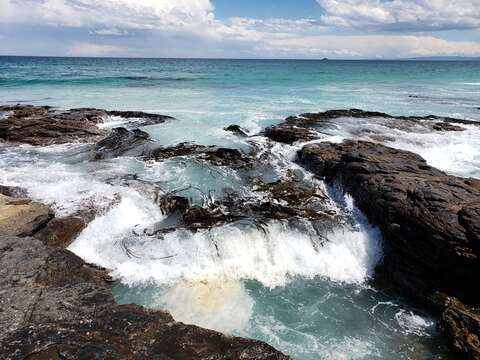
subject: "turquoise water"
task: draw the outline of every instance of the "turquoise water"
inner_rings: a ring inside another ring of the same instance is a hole
[[[335,228],[327,234],[329,241],[325,247],[315,247],[315,236],[306,222],[301,229],[279,222],[269,222],[267,231],[230,225],[202,232],[177,231],[160,240],[136,235],[163,218],[159,208],[140,190],[110,183],[110,179],[134,173],[144,180],[159,183],[166,191],[193,185],[221,197],[225,187],[248,193],[242,178],[235,171],[220,168],[214,173],[189,159],[173,160],[148,164],[127,157],[90,164],[81,154],[87,145],[68,144],[42,148],[0,145],[0,183],[26,186],[33,198],[52,204],[59,215],[71,213],[87,205],[102,205],[120,197],[120,202],[109,212],[97,218],[78,238],[70,249],[87,260],[110,268],[118,281],[114,290],[119,302],[135,302],[153,308],[166,308],[179,320],[230,333],[264,340],[300,360],[329,359],[447,359],[455,358],[443,344],[430,315],[373,286],[369,281],[381,256],[381,237],[377,229],[366,222],[349,198],[337,193],[291,162],[299,146],[274,145],[269,156],[269,177],[282,180],[289,169],[293,170],[306,181],[313,181],[331,194],[331,206],[351,218],[353,229]],[[154,112],[174,116],[179,120],[143,128],[163,144],[173,144],[183,141],[247,148],[245,141],[221,129],[235,122],[255,134],[265,126],[302,112],[353,107],[402,115],[445,115],[480,121],[480,62],[324,61],[103,59],[31,58],[0,57],[0,103],[9,104],[21,102],[62,108],[87,107]],[[385,140],[385,144],[420,153],[431,164],[453,174],[480,177],[480,129],[468,125],[462,133],[436,133],[395,131],[394,141]],[[359,138],[359,129],[367,127],[381,134],[392,135],[392,129],[382,126],[382,119],[343,119],[323,140],[338,141],[345,138]],[[139,259],[128,258],[117,244],[126,239]],[[262,136],[253,138],[265,150],[267,143]],[[106,119],[106,126],[113,126],[118,119]],[[157,258],[176,255],[166,261]]]

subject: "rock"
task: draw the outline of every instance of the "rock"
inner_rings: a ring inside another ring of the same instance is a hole
[[[28,191],[25,189],[20,187],[0,185],[0,194],[11,197],[16,198],[27,198],[28,196]]]
[[[0,235],[15,236],[32,236],[44,226],[53,218],[54,214],[51,208],[45,205],[34,202],[28,199],[18,199],[9,197],[4,195],[0,195]]]
[[[16,105],[14,106],[0,106],[0,114],[3,114],[0,123],[0,140],[15,143],[23,143],[42,146],[54,144],[60,144],[72,142],[95,142],[109,134],[110,129],[101,129],[97,125],[104,122],[105,118],[109,116],[117,116],[127,119],[136,119],[124,125],[130,129],[135,129],[142,126],[158,124],[174,118],[165,115],[153,114],[136,111],[110,111],[92,108],[82,108],[67,110],[54,110],[48,106]]]
[[[69,246],[81,232],[85,229],[89,222],[84,217],[72,215],[74,216],[70,216],[61,218],[55,218],[47,223],[45,227],[35,234],[35,237],[51,247],[60,248],[65,248]]]
[[[136,128],[144,126],[154,125],[166,122],[166,121],[175,120],[174,118],[169,116],[156,114],[147,113],[139,111],[107,111],[108,115],[120,117],[128,119],[135,119],[137,120],[123,125],[130,129]]]
[[[143,156],[144,160],[161,160],[174,157],[187,156],[195,157],[197,159],[204,160],[215,166],[225,166],[236,169],[248,167],[251,163],[251,159],[243,152],[237,149],[224,148],[215,146],[207,146],[190,143],[181,143],[174,146],[166,147],[158,146],[146,151]]]
[[[476,360],[480,360],[480,311],[467,306],[457,299],[443,294],[436,294],[436,300],[442,307],[442,312],[438,324],[439,330],[447,339],[452,346],[458,353],[462,355],[467,359]]]
[[[230,132],[231,132],[236,135],[242,137],[247,137],[249,136],[246,130],[245,130],[238,125],[234,125],[236,124],[232,125],[228,125],[230,126],[224,128],[225,131]]]
[[[414,131],[418,131],[419,126],[424,128],[428,131],[465,131],[464,127],[457,125],[479,125],[480,123],[474,121],[447,117],[440,117],[431,115],[427,116],[393,116],[385,113],[368,111],[357,109],[350,109],[346,110],[329,110],[324,112],[314,113],[306,113],[296,116],[286,118],[282,123],[266,128],[264,132],[265,136],[275,141],[290,144],[299,141],[304,142],[319,138],[320,134],[336,128],[335,124],[343,119],[350,118],[358,119],[358,124],[361,125],[361,121],[367,121],[370,119],[381,119],[383,125],[391,128],[409,132]],[[373,134],[372,139],[380,135],[378,134]],[[369,128],[364,131],[372,131]]]
[[[316,133],[307,129],[295,126],[288,126],[283,125],[279,126],[275,126],[267,127],[264,132],[265,136],[269,138],[274,141],[288,144],[292,144],[298,141],[302,141],[306,142],[317,138],[318,137]]]
[[[143,131],[137,129],[133,130],[128,130],[119,126],[119,128],[114,128],[108,136],[97,143],[96,143],[92,152],[91,158],[95,160],[108,159],[120,156],[141,156],[146,150],[151,141],[149,134]]]
[[[40,241],[30,238],[0,237],[0,309],[0,327],[0,358],[5,360],[30,359],[182,359],[239,359],[285,360],[290,359],[263,342],[235,337],[228,337],[217,332],[177,322],[167,312],[147,310],[137,305],[116,305],[110,289],[104,280],[105,270],[92,267],[68,250],[52,250]]]
[[[480,304],[480,293],[475,285],[480,277],[480,181],[450,176],[426,164],[425,160],[413,153],[367,142],[345,141],[339,144],[323,143],[307,145],[298,154],[298,161],[319,176],[325,177],[330,182],[338,182],[354,199],[357,206],[365,213],[369,220],[381,229],[384,239],[384,261],[376,270],[376,277],[387,285],[399,287],[404,293],[423,301],[437,290],[457,297],[470,304]]]
[[[0,122],[0,140],[16,143],[24,143],[34,145],[41,145],[60,144],[70,142],[89,142],[97,140],[107,134],[109,131],[98,128],[97,124],[101,122],[106,115],[105,111],[93,109],[74,109],[66,111],[54,111],[47,107],[39,107],[27,105],[18,105],[14,106],[4,106],[0,107],[0,111],[11,111],[12,114]]]

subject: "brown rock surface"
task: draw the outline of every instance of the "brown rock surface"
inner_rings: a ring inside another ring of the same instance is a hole
[[[299,153],[299,161],[318,175],[333,181],[339,181],[344,190],[352,195],[358,207],[366,214],[370,221],[378,225],[384,236],[384,260],[376,272],[388,283],[400,287],[404,292],[422,300],[437,290],[460,298],[468,303],[480,304],[480,293],[475,285],[480,277],[480,181],[450,176],[430,166],[419,156],[413,153],[390,148],[382,145],[365,142],[346,141],[340,144],[322,143],[305,146]]]

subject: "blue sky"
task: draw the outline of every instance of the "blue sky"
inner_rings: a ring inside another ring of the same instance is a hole
[[[480,56],[480,0],[223,0],[0,0],[0,54],[10,55],[93,56],[238,58],[295,58],[390,59],[423,56]]]
[[[315,0],[240,0],[236,1],[228,0],[214,0],[215,12],[216,16],[220,19],[227,19],[231,17],[240,17],[265,19],[274,18],[288,18],[292,19],[313,18],[319,18],[322,14],[322,9]]]

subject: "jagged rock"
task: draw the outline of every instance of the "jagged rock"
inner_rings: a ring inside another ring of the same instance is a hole
[[[16,143],[24,143],[34,145],[41,145],[60,144],[70,142],[89,142],[97,140],[108,133],[109,131],[98,128],[97,124],[101,122],[105,113],[102,111],[94,109],[75,109],[67,111],[56,111],[52,110],[48,107],[39,107],[27,105],[18,105],[9,107],[0,107],[0,111],[11,111],[12,114],[0,122],[0,139],[4,141]]]
[[[324,177],[329,181],[337,181],[354,199],[357,205],[373,223],[378,225],[384,236],[384,261],[377,269],[376,276],[387,284],[399,287],[405,293],[423,301],[435,291],[441,291],[473,304],[480,304],[480,294],[476,285],[480,276],[480,180],[466,179],[448,175],[426,164],[425,160],[413,153],[366,142],[345,141],[339,144],[322,143],[305,146],[298,154],[298,161],[318,175]]]
[[[233,360],[237,359],[284,360],[290,359],[263,342],[235,337],[225,336],[217,332],[177,322],[165,311],[149,311],[138,305],[116,305],[109,287],[105,281],[105,270],[92,267],[68,250],[52,250],[39,241],[31,238],[0,237],[0,315],[0,359],[10,360],[25,359],[168,359],[206,359]]]
[[[0,235],[17,236],[32,236],[44,226],[53,218],[54,214],[51,208],[45,205],[34,202],[28,199],[20,199],[9,197],[4,195],[0,195]]]
[[[216,166],[225,166],[233,168],[242,168],[251,165],[251,159],[241,151],[237,149],[224,148],[215,146],[207,146],[190,143],[181,143],[174,146],[168,147],[157,146],[145,151],[143,158],[146,160],[161,160],[174,157],[187,156],[195,157],[197,159],[204,160]]]
[[[119,126],[119,128],[114,128],[108,136],[97,143],[96,143],[92,152],[91,158],[95,160],[108,159],[120,156],[141,156],[146,150],[151,141],[149,134],[143,131],[137,129],[133,130],[128,130]]]
[[[456,350],[467,359],[476,360],[480,360],[480,311],[476,309],[467,306],[457,299],[443,294],[436,294],[435,300],[442,309],[442,313],[438,322],[438,326],[440,330],[452,346]]]
[[[125,126],[130,129],[145,126],[160,124],[172,120],[176,120],[172,117],[164,115],[147,113],[139,111],[107,111],[107,114],[113,116],[117,116],[128,119],[136,119],[141,121],[133,121],[124,125]]]
[[[335,121],[341,121],[342,118],[354,118],[360,121],[375,118],[383,119],[382,124],[391,128],[406,131],[414,131],[417,126],[423,126],[426,130],[435,131],[462,131],[466,128],[457,125],[479,125],[479,123],[474,121],[447,117],[440,117],[431,115],[427,116],[393,116],[385,113],[368,111],[357,109],[350,109],[346,110],[329,110],[324,112],[314,113],[307,113],[286,118],[282,123],[266,128],[264,132],[265,136],[275,141],[285,143],[291,144],[298,141],[306,142],[318,138],[321,133],[329,130],[335,127]],[[371,131],[371,129],[367,129],[364,131]]]
[[[0,106],[0,114],[4,114],[0,123],[0,140],[15,143],[24,143],[34,145],[41,145],[60,144],[72,142],[94,142],[109,134],[110,129],[101,129],[97,125],[104,122],[105,118],[109,116],[117,116],[127,119],[137,119],[124,125],[130,129],[134,129],[143,126],[161,123],[174,118],[164,115],[152,114],[136,111],[110,111],[92,108],[82,108],[67,110],[55,110],[46,106],[42,107],[29,105],[16,105],[14,106]]]
[[[230,125],[224,128],[225,131],[230,132],[231,132],[236,135],[242,137],[247,137],[249,136],[246,130],[245,130],[241,127],[239,125],[233,124],[234,125]]]

